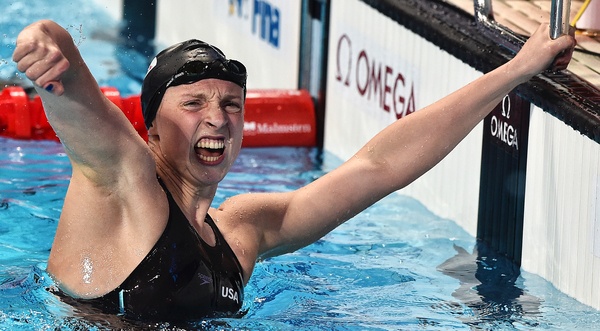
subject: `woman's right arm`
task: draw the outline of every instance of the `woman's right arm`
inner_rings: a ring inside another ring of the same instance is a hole
[[[110,184],[115,174],[129,167],[127,162],[150,165],[151,157],[143,140],[134,129],[120,109],[106,98],[82,58],[70,34],[56,23],[48,20],[42,20],[27,27],[19,34],[13,57],[19,71],[23,72],[32,81],[43,102],[48,119],[64,146],[75,171],[81,170],[83,174],[97,184]]]
[[[65,291],[74,295],[89,297],[99,296],[113,289],[125,279],[154,244],[164,229],[168,211],[166,199],[156,178],[155,163],[146,144],[126,118],[122,111],[105,97],[83,60],[69,33],[54,22],[45,20],[30,25],[19,34],[13,58],[17,63],[17,67],[31,80],[42,99],[47,117],[63,144],[72,164],[72,175],[65,199],[48,263],[48,270]],[[82,267],[93,261],[94,273]]]

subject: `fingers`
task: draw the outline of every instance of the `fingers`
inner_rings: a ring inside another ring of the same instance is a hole
[[[566,69],[571,59],[576,42],[572,35],[563,35],[553,40],[550,36],[549,31],[550,31],[548,23],[540,25],[536,31],[529,39],[521,50],[521,60],[526,63],[532,68],[534,68],[533,72],[538,73],[545,70],[559,71]]]
[[[566,61],[564,56],[560,53],[559,55],[553,62],[548,70],[552,72],[556,72],[564,70],[567,68],[570,61],[570,56]]]
[[[62,95],[64,88],[61,82],[62,75],[70,68],[70,63],[61,51],[56,42],[41,29],[36,29],[36,26],[31,26],[22,31],[17,40],[17,44],[13,55],[13,59],[17,64],[17,69],[22,72],[36,85],[56,95]]]
[[[555,40],[556,46],[560,51],[555,57],[549,70],[554,71],[558,71],[565,70],[570,62],[577,42],[570,30],[570,32],[568,35],[561,36]]]
[[[573,52],[571,49],[570,51],[566,51],[560,54],[559,55],[555,60],[552,65],[551,70],[556,71],[566,70],[572,58],[572,54]]]
[[[61,81],[51,81],[42,86],[44,90],[57,96],[61,96],[64,92],[64,87]]]

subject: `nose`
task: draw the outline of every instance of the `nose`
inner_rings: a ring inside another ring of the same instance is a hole
[[[226,113],[223,109],[217,105],[211,105],[207,111],[204,121],[208,126],[215,128],[220,128],[224,126],[228,123],[228,119]]]

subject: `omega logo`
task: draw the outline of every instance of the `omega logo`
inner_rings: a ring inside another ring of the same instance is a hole
[[[492,115],[490,123],[490,134],[508,146],[517,150],[519,149],[518,140],[518,130],[512,125],[509,122],[511,115],[511,101],[509,95],[506,95],[503,99],[501,105],[501,116]]]
[[[335,79],[340,82],[345,86],[350,88],[354,85],[359,95],[368,100],[373,100],[378,104],[379,108],[388,113],[393,112],[397,120],[411,113],[416,111],[414,91],[414,84],[412,81],[408,82],[403,73],[397,71],[390,65],[382,63],[370,55],[367,50],[363,49],[357,52],[357,57],[354,58],[352,41],[347,34],[342,34],[338,40],[336,54],[336,68]]]

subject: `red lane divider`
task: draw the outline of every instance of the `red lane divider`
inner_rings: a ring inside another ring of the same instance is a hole
[[[313,101],[309,93],[304,90],[248,90],[246,100],[243,146],[250,147],[285,146],[301,146],[312,147],[316,145],[316,121]],[[18,139],[43,140],[59,140],[48,122],[39,95],[30,99],[22,87],[7,87],[0,91],[0,136]],[[140,135],[147,141],[147,131],[144,124],[139,95],[122,97],[117,89],[112,87],[103,87],[102,92],[116,105],[120,108]]]
[[[316,121],[313,100],[307,90],[249,90],[246,97],[244,125],[244,135],[243,146],[316,146]]]
[[[147,130],[144,123],[144,119],[142,114],[141,103],[139,95],[130,96],[128,97],[122,98],[119,91],[113,87],[101,87],[102,91],[108,99],[120,108],[134,127],[139,134],[147,141],[148,137]]]

